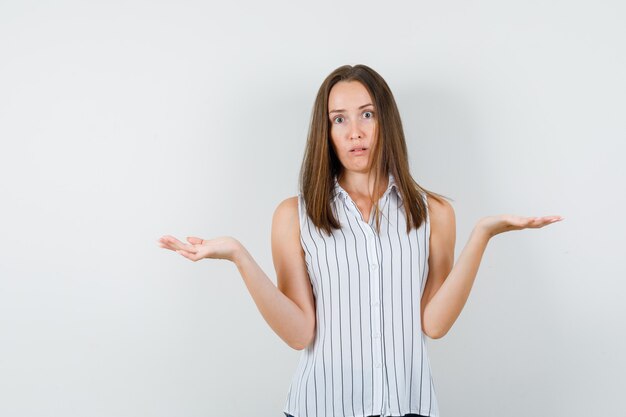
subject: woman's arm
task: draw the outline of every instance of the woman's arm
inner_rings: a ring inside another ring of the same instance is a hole
[[[480,265],[481,260],[490,238],[505,231],[538,228],[563,219],[559,216],[533,217],[525,217],[506,215],[485,217],[480,220],[473,229],[465,246],[453,267],[455,238],[455,227],[454,210],[446,200],[441,203],[429,199],[429,214],[431,218],[431,231],[429,265],[429,275],[422,299],[422,328],[429,337],[436,339],[443,337],[450,329],[460,314],[468,298]]]
[[[303,349],[311,343],[315,334],[315,302],[304,258],[304,252],[301,245],[297,201],[297,197],[292,197],[282,202],[275,211],[272,224],[272,250],[273,260],[277,275],[277,287],[272,283],[245,248],[241,246],[234,260],[248,289],[264,319],[281,338],[291,347],[297,350]]]
[[[191,260],[195,261],[205,258],[226,259],[235,263],[257,307],[266,321],[278,336],[291,347],[298,350],[304,349],[313,339],[315,330],[315,304],[300,240],[299,220],[296,196],[282,202],[275,211],[272,224],[272,252],[277,275],[278,287],[272,282],[241,243],[232,237],[223,237],[206,240],[195,237],[186,238],[190,243],[184,243],[171,236],[165,236],[159,239],[160,246],[175,251]]]
[[[472,232],[455,265],[454,254],[456,231],[454,211],[451,205],[444,199],[442,203],[432,200],[429,204],[429,210],[431,231],[429,255],[429,271],[428,278],[422,299],[423,314],[422,318],[424,333],[433,339],[441,338],[448,332],[460,314],[468,298],[478,270],[482,256],[487,245],[488,240],[485,235],[475,228]]]

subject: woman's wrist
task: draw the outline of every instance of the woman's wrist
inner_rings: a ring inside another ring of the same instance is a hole
[[[246,257],[249,256],[249,253],[243,245],[238,241],[234,242],[234,246],[230,260],[238,266],[240,266],[243,261],[245,261]]]
[[[486,225],[482,218],[477,223],[472,231],[472,235],[476,236],[480,239],[487,241],[489,241],[490,238],[494,236],[494,235]]]

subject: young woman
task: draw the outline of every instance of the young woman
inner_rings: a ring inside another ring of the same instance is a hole
[[[458,317],[468,297],[489,238],[506,231],[541,227],[563,219],[559,216],[527,217],[508,215],[484,217],[477,222],[462,252],[454,265],[455,217],[453,207],[441,196],[419,186],[411,177],[405,139],[398,110],[390,88],[378,73],[364,65],[338,67],[323,82],[316,97],[300,177],[300,193],[281,202],[275,210],[272,226],[272,253],[277,276],[276,287],[242,244],[231,236],[207,240],[190,236],[184,243],[169,235],[159,239],[160,246],[175,251],[193,261],[208,258],[227,259],[235,263],[261,314],[276,333],[291,347],[303,351],[287,397],[283,412],[287,417],[322,416],[440,416],[424,337],[443,338]]]

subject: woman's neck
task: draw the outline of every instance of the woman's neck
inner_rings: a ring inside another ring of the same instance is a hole
[[[381,177],[382,183],[380,184],[378,193],[374,193],[374,185],[375,178],[373,174],[353,172],[343,172],[338,179],[339,184],[348,194],[359,197],[367,197],[371,196],[378,197],[384,193],[388,185],[388,177],[384,176]]]

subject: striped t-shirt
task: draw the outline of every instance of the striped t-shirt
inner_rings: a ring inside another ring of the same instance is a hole
[[[420,316],[420,301],[428,273],[430,225],[429,218],[416,230],[406,233],[406,219],[401,197],[393,177],[389,174],[389,186],[378,203],[382,212],[380,234],[375,229],[374,206],[366,224],[355,203],[335,178],[335,191],[331,206],[342,227],[333,231],[331,236],[317,230],[307,215],[302,194],[298,194],[301,242],[316,304],[316,332],[314,340],[303,350],[287,396],[284,412],[297,417],[326,417],[401,416],[409,413],[438,417],[439,411]]]

